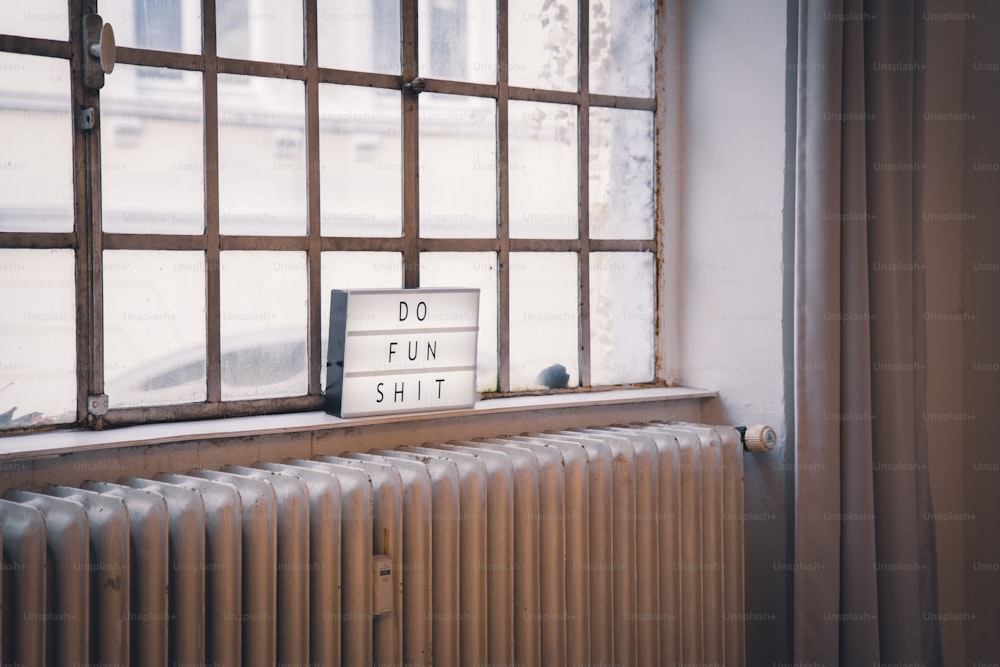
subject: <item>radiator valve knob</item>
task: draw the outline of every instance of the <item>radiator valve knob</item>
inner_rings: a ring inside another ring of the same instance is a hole
[[[743,443],[746,450],[752,452],[767,452],[774,448],[777,441],[777,435],[772,427],[765,425],[752,425],[744,428],[743,435]]]

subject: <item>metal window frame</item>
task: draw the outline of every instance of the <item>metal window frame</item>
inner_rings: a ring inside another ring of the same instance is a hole
[[[196,235],[106,233],[101,231],[101,157],[100,94],[83,86],[83,76],[71,76],[72,110],[94,107],[99,121],[93,130],[82,131],[74,118],[73,146],[75,231],[62,233],[16,232],[0,234],[1,248],[72,248],[76,250],[77,425],[99,428],[114,425],[313,410],[323,407],[319,363],[309,363],[307,395],[287,398],[221,401],[221,336],[220,253],[227,250],[293,250],[306,253],[308,277],[308,353],[311,360],[321,359],[321,255],[327,251],[394,251],[402,254],[404,288],[419,287],[419,254],[436,251],[496,253],[498,271],[498,390],[482,397],[590,391],[590,252],[651,252],[655,258],[655,380],[624,387],[663,386],[664,342],[660,341],[665,268],[664,208],[660,186],[655,186],[654,238],[646,240],[589,238],[589,112],[596,107],[653,111],[657,176],[660,180],[666,122],[665,54],[667,1],[656,0],[656,37],[653,98],[606,95],[589,92],[589,1],[581,0],[578,15],[578,91],[559,91],[518,87],[508,85],[508,2],[497,0],[497,83],[487,84],[424,78],[425,91],[492,99],[497,103],[497,233],[495,238],[420,238],[419,175],[413,170],[402,169],[403,232],[399,238],[323,237],[320,230],[319,83],[333,83],[402,91],[402,164],[419,164],[419,95],[406,92],[406,84],[418,77],[417,0],[401,0],[401,75],[376,74],[318,67],[318,0],[303,0],[304,62],[298,65],[217,57],[215,0],[202,0],[203,53],[199,54],[165,52],[129,47],[117,47],[118,63],[200,72],[202,78],[205,199],[205,233]],[[88,412],[88,398],[104,392],[103,281],[103,250],[196,250],[206,252],[206,400],[200,403],[115,409],[96,417]],[[301,237],[220,235],[219,220],[218,74],[232,74],[298,80],[305,85],[308,232]],[[576,239],[530,239],[509,237],[508,104],[511,100],[557,103],[578,107],[578,235]],[[580,387],[532,392],[510,391],[510,253],[515,252],[574,252],[578,261],[578,328]],[[82,15],[99,12],[97,0],[69,0],[69,41],[0,35],[0,51],[67,59],[74,74],[83,66]]]

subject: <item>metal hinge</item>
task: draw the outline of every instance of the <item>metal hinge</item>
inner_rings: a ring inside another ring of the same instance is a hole
[[[86,107],[80,111],[78,118],[78,124],[81,130],[86,131],[92,130],[94,128],[96,121],[96,114],[93,107]]]
[[[92,395],[87,397],[87,405],[88,413],[96,417],[102,416],[108,412],[109,406],[109,400],[107,394],[102,394],[100,395]]]

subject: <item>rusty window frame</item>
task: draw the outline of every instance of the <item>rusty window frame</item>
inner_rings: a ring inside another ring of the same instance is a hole
[[[496,252],[498,272],[498,390],[482,397],[591,390],[589,263],[590,252],[650,252],[657,260],[654,293],[659,314],[663,285],[663,211],[660,186],[655,187],[655,234],[651,240],[589,239],[589,194],[588,187],[589,109],[597,107],[654,111],[658,178],[665,134],[665,68],[666,2],[657,0],[654,97],[640,98],[589,93],[587,0],[580,0],[578,58],[580,84],[577,92],[520,88],[507,84],[508,17],[506,0],[498,0],[497,83],[485,84],[424,78],[425,91],[494,99],[497,104],[497,156],[498,232],[496,238],[421,238],[419,234],[419,192],[414,170],[403,170],[403,232],[400,238],[324,237],[320,235],[319,140],[319,83],[347,84],[399,91],[417,77],[417,0],[401,0],[401,75],[374,74],[318,67],[317,0],[305,0],[303,6],[305,59],[302,66],[217,57],[215,0],[202,0],[203,49],[201,54],[174,53],[118,46],[118,63],[200,72],[202,78],[205,176],[205,233],[196,235],[148,235],[99,232],[100,212],[100,122],[91,132],[75,128],[73,138],[75,230],[66,233],[0,232],[0,248],[74,249],[76,254],[77,390],[77,424],[99,429],[105,426],[322,409],[319,363],[325,356],[320,337],[321,253],[328,251],[389,251],[402,253],[404,288],[420,286],[420,252]],[[88,398],[104,394],[103,288],[101,258],[104,250],[192,250],[205,252],[206,288],[207,400],[201,403],[113,409],[98,418],[88,412]],[[232,74],[300,80],[305,83],[308,233],[302,237],[220,235],[218,196],[218,74]],[[307,396],[227,401],[221,400],[220,307],[219,253],[228,250],[295,250],[307,253],[309,316]],[[541,392],[511,392],[508,324],[510,252],[561,252],[577,253],[579,289],[579,387]],[[509,236],[509,205],[507,119],[508,102],[517,100],[567,104],[578,107],[579,155],[579,231],[577,239],[523,239]],[[0,51],[67,59],[73,72],[79,71],[83,61],[80,16],[99,12],[97,0],[69,0],[69,40],[63,41],[0,34]],[[418,164],[418,95],[405,93],[402,97],[403,164]],[[100,95],[71,76],[72,109],[94,108],[100,114]],[[660,315],[656,315],[656,369],[662,368]],[[661,369],[652,382],[626,386],[664,386]]]

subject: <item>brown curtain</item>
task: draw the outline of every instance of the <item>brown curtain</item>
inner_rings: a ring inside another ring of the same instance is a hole
[[[795,452],[796,456],[793,662],[828,665],[941,664],[936,595],[936,569],[924,417],[926,387],[923,242],[921,230],[922,154],[923,2],[802,1],[799,5],[796,141],[796,187],[794,345]]]

